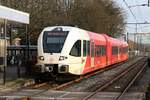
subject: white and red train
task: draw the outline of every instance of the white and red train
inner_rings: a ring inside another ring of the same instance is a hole
[[[44,73],[46,72],[51,73],[54,75],[83,75],[90,72],[103,68],[116,63],[124,61],[128,59],[128,45],[126,42],[115,39],[110,37],[105,34],[99,34],[92,32],[87,31],[79,28],[67,26],[55,26],[53,27],[48,27],[43,30],[40,35],[38,39],[38,63],[36,64],[36,68],[39,72]]]

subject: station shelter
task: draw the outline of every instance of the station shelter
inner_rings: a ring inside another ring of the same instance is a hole
[[[8,75],[6,75],[8,67],[8,61],[13,64],[14,62],[13,57],[10,58],[10,53],[11,55],[13,51],[7,51],[14,47],[16,48],[17,46],[21,47],[21,41],[24,40],[25,41],[23,46],[27,48],[28,46],[28,34],[27,29],[29,22],[29,14],[27,13],[16,10],[0,5],[0,84],[3,80],[2,84],[3,83],[5,84],[6,79]],[[9,72],[13,73],[15,71],[13,70]],[[27,49],[25,50],[28,51]],[[23,39],[21,38],[23,37]],[[26,53],[25,55],[27,55]]]

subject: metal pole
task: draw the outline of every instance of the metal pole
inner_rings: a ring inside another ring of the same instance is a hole
[[[128,37],[129,33],[127,31],[127,38],[126,36],[127,41],[126,39],[127,43],[130,41],[128,41]]]
[[[127,31],[126,40],[128,44],[129,44],[129,33]],[[129,48],[129,52],[131,50],[130,47],[129,45]]]
[[[137,35],[136,37],[137,31],[137,24],[134,25],[136,25],[135,32],[136,32],[135,35],[135,42],[134,40],[135,44],[135,50],[137,50]]]
[[[6,80],[6,74],[7,60],[7,41],[6,36],[7,38],[7,32],[6,34],[7,30],[7,21],[8,20],[4,19],[4,27],[5,25],[4,32],[4,75],[3,76],[4,82],[3,82],[5,86]]]
[[[140,40],[140,52],[142,52],[142,39],[141,41],[142,37],[142,35],[141,33]]]
[[[136,43],[135,45],[136,37],[136,33],[134,33],[134,52],[136,49]]]
[[[26,64],[30,63],[29,62],[29,51],[30,53],[29,48],[29,40],[28,29],[28,25],[26,25],[26,34],[25,32],[26,36],[26,57],[25,55],[26,59]],[[26,74],[29,74],[30,72],[30,66],[26,66]]]
[[[28,25],[26,25],[26,32],[27,44],[27,59],[29,59],[29,51],[30,53],[29,46],[29,40],[28,29]]]
[[[10,45],[12,45],[12,25],[10,25],[9,28],[10,40]]]
[[[139,36],[137,34],[137,55],[139,55]]]

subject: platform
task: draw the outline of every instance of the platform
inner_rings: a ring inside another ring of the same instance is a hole
[[[19,99],[23,99],[25,100],[25,98],[29,97],[29,100],[55,100],[53,99],[62,100],[81,100],[86,96],[91,93],[89,92],[70,92],[60,91],[56,91],[48,90],[50,91],[40,90],[22,90],[18,92],[9,93],[5,94],[0,94],[0,99],[5,99],[10,100],[8,99],[14,100]],[[91,98],[88,100],[113,100],[121,93],[113,92],[99,92],[99,93],[95,95]],[[145,99],[145,93],[139,92],[132,92],[134,93],[129,93],[125,94],[125,95],[122,100],[141,100]]]

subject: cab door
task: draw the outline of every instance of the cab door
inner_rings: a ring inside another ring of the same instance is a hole
[[[73,74],[79,75],[83,72],[81,72],[82,60],[82,58],[81,49],[82,51],[81,47],[82,49],[81,44],[81,40],[77,40],[72,47],[70,52],[69,55],[70,55],[67,62],[68,62],[69,66],[69,72]]]
[[[91,42],[91,67],[94,67],[94,54],[95,56],[94,47],[94,42]]]

